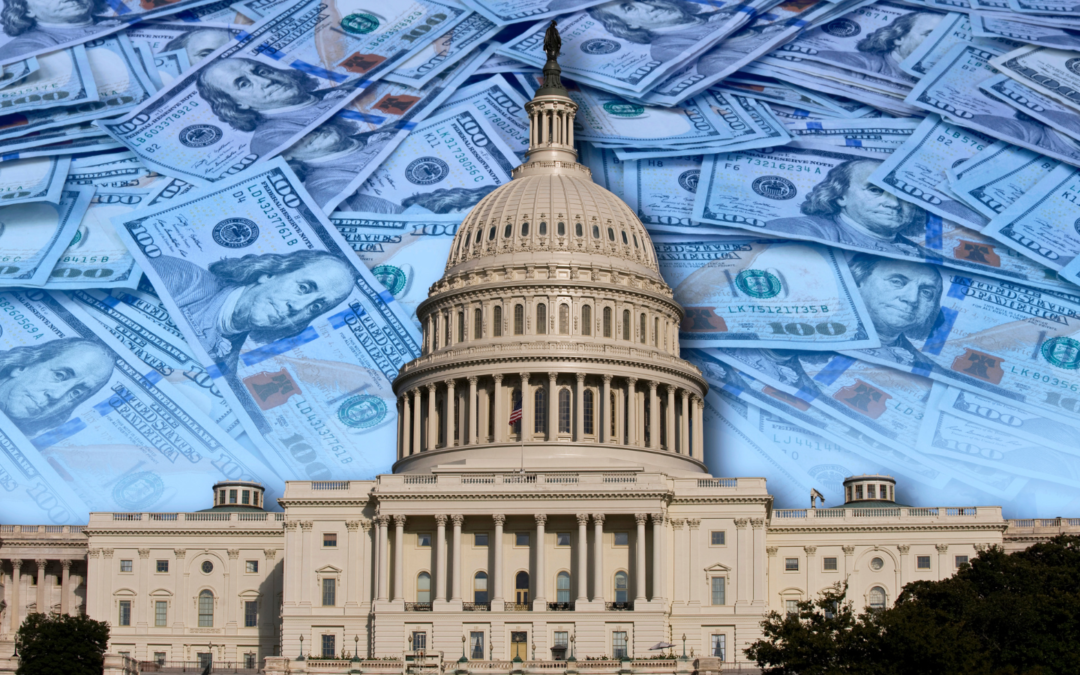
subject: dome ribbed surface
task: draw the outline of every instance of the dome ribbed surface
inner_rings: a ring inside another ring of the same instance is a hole
[[[593,182],[583,166],[576,170],[520,176],[493,191],[474,207],[460,226],[450,253],[446,268],[448,272],[461,265],[483,266],[486,258],[494,265],[512,260],[515,253],[528,253],[534,264],[543,264],[537,253],[553,252],[552,262],[570,260],[573,264],[626,268],[637,264],[641,273],[661,280],[652,244],[644,227],[630,208],[615,195]]]

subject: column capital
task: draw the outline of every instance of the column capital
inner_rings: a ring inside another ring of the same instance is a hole
[[[589,514],[585,513],[577,513],[576,518],[579,526],[587,525],[589,518]]]
[[[87,554],[88,558],[99,558],[102,550],[94,548],[95,549],[88,549]],[[12,562],[14,565],[15,561],[13,558]]]
[[[674,394],[678,390],[678,386],[668,383],[664,383],[663,387],[666,393],[670,394]]]
[[[406,516],[401,514],[396,514],[392,516],[396,527],[404,527],[406,520]]]
[[[764,527],[765,521],[763,518],[753,518],[749,520],[751,525],[754,529],[760,529]]]
[[[994,545],[985,543],[978,543],[974,545],[975,550],[980,553],[985,552],[990,549]],[[905,553],[907,551],[902,551]]]
[[[464,515],[460,514],[454,514],[449,517],[451,521],[455,527],[461,527],[464,521]]]
[[[665,520],[665,516],[662,512],[658,512],[650,515],[653,523],[657,525],[663,525]]]
[[[774,557],[778,551],[778,547],[774,546],[766,547],[766,552],[768,557]]]
[[[535,514],[535,521],[538,526],[543,526],[546,524],[547,516],[546,514]]]
[[[103,557],[106,559],[112,559],[114,550],[110,548],[101,549]]]
[[[407,392],[411,394],[412,394],[414,398],[419,397],[422,393],[421,388],[419,387],[414,387]]]
[[[235,560],[239,557],[240,551],[239,549],[227,549],[228,556],[231,560]]]
[[[842,545],[842,550],[845,555],[853,555],[855,548],[853,545]]]
[[[898,550],[901,555],[907,555],[910,549],[910,545],[905,544],[901,544],[897,546]]]
[[[389,522],[389,516],[385,515],[378,515],[374,517],[375,523],[381,527],[386,527]]]
[[[151,553],[150,549],[144,548],[139,548],[138,553],[140,559],[147,559]]]
[[[526,372],[521,372],[523,373],[519,373],[519,377],[520,377],[523,384],[527,384],[530,378],[530,373]]]
[[[365,532],[369,531],[372,527],[373,521],[366,519],[362,518],[359,522],[360,522],[360,526]]]
[[[18,558],[12,558],[11,561],[14,571],[17,572],[21,567],[22,563],[22,559]],[[100,549],[93,550],[97,553],[100,553]],[[91,557],[97,557],[95,555]]]
[[[669,521],[674,529],[681,530],[685,524],[685,519],[679,518],[669,518]]]
[[[359,528],[359,520],[346,520],[345,523],[346,527],[349,532],[356,532]]]
[[[434,394],[436,390],[437,386],[437,383],[431,382],[433,383],[428,383],[426,386],[430,393]]]
[[[47,559],[43,559],[39,558],[34,560],[36,561],[35,562],[38,567],[39,570],[43,569],[47,563]]]
[[[63,570],[70,570],[73,561],[70,559],[61,559],[60,562]]]
[[[817,546],[804,546],[804,551],[808,557],[812,557],[816,554]]]
[[[548,376],[549,380],[553,381],[557,379],[558,373],[549,371]]]
[[[478,376],[470,376],[466,379],[470,384],[471,385],[476,385],[478,381]]]
[[[587,375],[579,371],[576,375],[576,379],[578,383],[582,383]],[[605,380],[610,381],[610,376],[605,376]]]
[[[701,521],[700,519],[687,519],[687,524],[689,529],[694,530],[698,529],[700,525]]]
[[[734,522],[735,526],[739,529],[743,529],[747,527],[748,523],[748,519],[744,518],[739,519],[735,519]]]
[[[496,383],[501,383],[502,380],[504,376],[500,373],[493,374],[493,378]]]
[[[638,378],[634,377],[628,377],[626,378],[628,383],[631,387],[635,386],[638,380]]]
[[[605,519],[605,514],[601,513],[593,513],[592,516],[594,523],[602,525]]]
[[[444,384],[449,388],[455,388],[456,386],[456,380],[455,380],[451,378],[449,379],[444,380]]]
[[[613,379],[613,375],[609,374],[605,374],[604,373],[603,378],[604,383],[610,385],[611,380]],[[584,377],[583,373],[578,375],[583,378]]]
[[[635,513],[634,515],[636,523],[640,526],[644,526],[648,518],[648,513]]]
[[[445,527],[448,520],[448,515],[439,513],[435,515],[436,524],[440,527]]]
[[[651,392],[655,392],[660,384],[658,382],[654,380],[649,380],[648,383],[650,391]]]
[[[694,398],[694,403],[699,409],[704,407],[704,400],[700,397],[696,395],[694,395],[693,400]]]
[[[313,521],[301,521],[300,526],[303,531],[308,532],[313,529]]]
[[[271,561],[276,559],[277,549],[269,548],[263,550],[264,557],[267,561]]]
[[[501,514],[493,514],[492,517],[495,524],[502,526],[505,522],[505,515]]]
[[[939,553],[943,554],[948,552],[949,546],[948,544],[936,544],[935,547]]]
[[[298,521],[292,520],[286,520],[284,523],[284,528],[287,530],[295,530],[298,525]]]

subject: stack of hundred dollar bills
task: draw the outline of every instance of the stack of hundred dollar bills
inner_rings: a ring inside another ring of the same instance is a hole
[[[529,139],[524,106],[538,86],[546,27],[558,20],[563,80],[577,104],[578,154],[600,184],[630,204],[651,234],[665,278],[683,307],[682,352],[708,379],[706,461],[715,476],[766,476],[777,506],[802,506],[813,488],[838,506],[844,476],[879,473],[899,478],[898,501],[909,504],[1004,505],[1006,516],[1053,517],[1080,503],[1080,0],[622,0],[109,0],[0,0],[0,521],[77,524],[93,511],[177,511],[203,508],[209,485],[225,478],[263,482],[271,505],[289,479],[365,479],[390,470],[395,455],[396,405],[390,382],[420,350],[416,308],[440,273],[464,214],[520,165]]]

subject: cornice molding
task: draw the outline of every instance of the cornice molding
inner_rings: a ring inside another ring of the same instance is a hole
[[[105,536],[168,536],[172,537],[179,536],[243,536],[248,537],[263,536],[284,537],[284,528],[259,530],[223,529],[219,530],[203,529],[133,529],[109,529],[83,530],[88,537]]]
[[[1004,524],[982,523],[962,524],[930,523],[909,525],[898,522],[894,524],[870,525],[854,525],[847,526],[841,525],[794,527],[766,527],[767,534],[789,534],[835,532],[904,532],[927,531],[971,531],[986,532],[993,531],[1004,532],[1008,525]]]

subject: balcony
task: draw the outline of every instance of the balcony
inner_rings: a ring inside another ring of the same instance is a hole
[[[884,507],[801,509],[773,509],[770,528],[813,526],[816,520],[827,519],[830,526],[840,525],[846,523],[865,525],[875,523],[888,523],[895,524],[899,522],[927,524],[959,524],[988,523],[1003,524],[1000,507]]]
[[[465,602],[462,607],[463,611],[491,611],[491,602]]]
[[[511,612],[517,612],[532,611],[532,607],[531,603],[520,604],[513,602],[506,602],[504,606],[504,611]]]
[[[548,602],[547,607],[548,611],[575,611],[575,602]]]
[[[631,600],[626,602],[605,602],[605,609],[608,611],[633,611],[634,607],[634,604]]]
[[[433,607],[433,602],[405,602],[405,611],[410,612],[431,612]]]
[[[164,675],[186,673],[202,674],[206,665],[198,661],[139,661],[139,673],[158,673]],[[235,673],[247,675],[254,675],[259,672],[259,667],[253,664],[250,668],[246,662],[223,662],[215,660],[211,663],[210,673]]]

